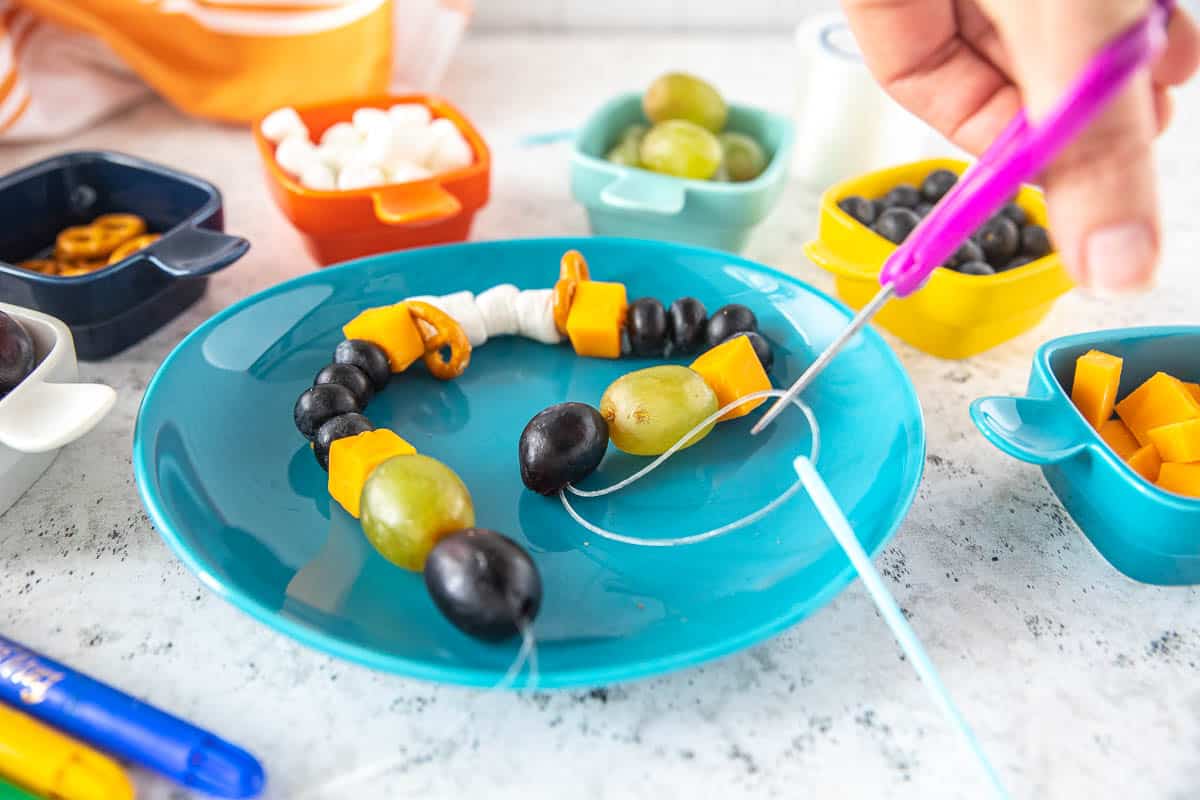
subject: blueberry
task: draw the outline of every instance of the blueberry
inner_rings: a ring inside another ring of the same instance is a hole
[[[705,306],[696,298],[686,297],[675,301],[668,310],[670,343],[672,352],[687,354],[695,353],[704,345],[707,321],[707,312]]]
[[[715,311],[707,323],[706,338],[706,343],[710,347],[720,344],[737,333],[744,332],[757,332],[758,327],[756,317],[752,311],[744,305],[736,304],[729,304]]]
[[[1016,224],[1005,216],[997,215],[980,228],[976,235],[976,240],[989,263],[995,265],[1004,265],[1016,255],[1020,245],[1020,232]]]
[[[982,250],[973,240],[968,239],[963,243],[947,261],[944,266],[951,269],[956,269],[963,264],[974,261],[984,261],[984,256]]]
[[[518,453],[519,467],[523,483],[532,491],[545,495],[553,495],[566,486],[582,480],[594,471],[605,454],[609,438],[608,424],[598,410],[580,402],[566,402],[551,406],[535,415],[526,426],[519,439]]]
[[[770,372],[773,365],[773,349],[767,339],[757,332],[746,332],[736,333],[728,339],[732,339],[738,336],[745,336],[750,342],[758,359],[763,367],[764,371]]]
[[[359,413],[352,412],[339,415],[328,420],[320,426],[313,442],[313,449],[315,457],[322,468],[328,471],[329,449],[333,442],[339,439],[354,436],[374,429],[368,419]]]
[[[369,377],[377,392],[382,390],[391,378],[391,369],[387,355],[377,344],[364,340],[354,339],[341,342],[334,351],[334,363],[354,365],[360,369]]]
[[[1037,225],[1025,225],[1020,232],[1020,247],[1022,255],[1035,259],[1043,257],[1052,251],[1052,245],[1049,238],[1048,233],[1044,227]]]
[[[517,635],[532,623],[540,608],[542,597],[542,583],[539,572],[527,552],[512,540],[494,531],[480,528],[469,528],[450,533],[439,540],[428,555],[423,571],[426,587],[435,604],[448,620],[467,635],[486,641],[500,641]]]
[[[998,213],[1013,221],[1016,225],[1021,226],[1026,224],[1028,217],[1027,212],[1014,202],[1010,202],[1001,208]]]
[[[1015,258],[996,271],[999,272],[1004,272],[1015,269],[1030,263],[1036,259],[1023,255]]]
[[[914,186],[907,184],[900,184],[887,193],[883,198],[884,204],[889,207],[915,208],[922,200],[921,192]]]
[[[912,209],[904,208],[888,208],[879,218],[872,227],[874,231],[895,244],[899,244],[906,239],[920,222],[920,218]]]
[[[627,313],[625,326],[629,339],[632,354],[636,356],[661,356],[665,353],[668,341],[668,329],[669,323],[667,313],[661,302],[653,298],[641,298],[630,304]]]
[[[995,274],[995,270],[987,263],[980,261],[971,261],[960,265],[956,270],[962,274],[971,275],[982,276]]]
[[[361,368],[350,364],[339,364],[335,363],[326,366],[318,373],[313,381],[314,385],[331,384],[341,385],[351,391],[361,407],[365,407],[374,395],[374,387],[371,380]]]
[[[857,195],[853,195],[844,198],[837,203],[838,207],[844,212],[862,224],[868,226],[873,223],[877,215],[876,207],[873,202]]]
[[[917,205],[914,209],[918,216],[923,219],[925,217],[933,210],[933,204],[922,202]]]
[[[629,357],[632,353],[632,348],[627,328],[622,327],[619,335],[620,345],[620,351],[621,357]]]
[[[294,408],[294,420],[297,428],[309,441],[314,440],[321,425],[335,416],[360,411],[360,407],[353,393],[345,387],[337,384],[324,384],[307,389],[298,399]]]
[[[955,173],[946,169],[939,169],[930,173],[921,184],[921,194],[925,201],[931,203],[936,203],[954,186],[959,178]]]

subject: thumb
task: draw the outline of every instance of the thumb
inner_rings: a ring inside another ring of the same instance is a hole
[[[1159,256],[1160,226],[1153,149],[1157,128],[1156,101],[1149,68],[1137,72],[1110,104],[1051,165],[1042,178],[1057,249],[1077,283],[1106,293],[1145,289],[1152,282]],[[1076,76],[1109,41],[1149,11],[1151,0],[1070,0],[1015,2],[998,0],[995,21],[1005,39],[1022,96],[1034,119],[1040,118],[1060,97]]]

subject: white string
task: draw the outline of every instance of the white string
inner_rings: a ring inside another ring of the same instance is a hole
[[[692,438],[729,411],[761,398],[785,396],[786,391],[778,389],[770,389],[750,394],[736,400],[716,411],[685,434],[666,451],[649,464],[628,477],[608,487],[598,490],[581,490],[569,484],[558,494],[567,513],[580,525],[598,536],[620,543],[651,547],[669,547],[689,545],[712,539],[751,524],[772,512],[791,498],[804,485],[798,478],[784,492],[764,506],[748,515],[714,529],[691,535],[666,539],[630,537],[597,526],[583,518],[571,504],[567,497],[567,492],[583,497],[598,497],[618,491],[634,483],[652,472],[684,447]],[[811,409],[796,396],[789,400],[804,413],[810,429],[812,442],[809,460],[815,463],[819,454],[820,445],[819,426]]]

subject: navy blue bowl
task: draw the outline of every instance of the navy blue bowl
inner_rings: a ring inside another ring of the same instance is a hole
[[[94,360],[109,357],[149,335],[198,300],[204,294],[208,275],[238,260],[250,246],[245,239],[224,234],[221,194],[216,187],[206,181],[118,152],[68,152],[29,166],[0,178],[0,296],[7,302],[40,310],[65,322],[71,330],[79,359]],[[105,213],[133,213],[145,218],[149,231],[163,234],[157,242],[119,262],[83,276],[63,277],[46,275],[14,266],[25,259],[45,257],[52,252],[57,234],[66,227],[85,224]]]

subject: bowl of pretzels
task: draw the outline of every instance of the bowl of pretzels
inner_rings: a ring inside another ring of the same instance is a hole
[[[120,352],[164,325],[204,295],[208,276],[240,259],[250,245],[245,239],[223,233],[223,202],[218,188],[202,179],[121,153],[89,151],[65,153],[23,168],[0,179],[0,219],[7,221],[0,231],[0,298],[52,315],[69,325],[80,359],[99,360]]]

